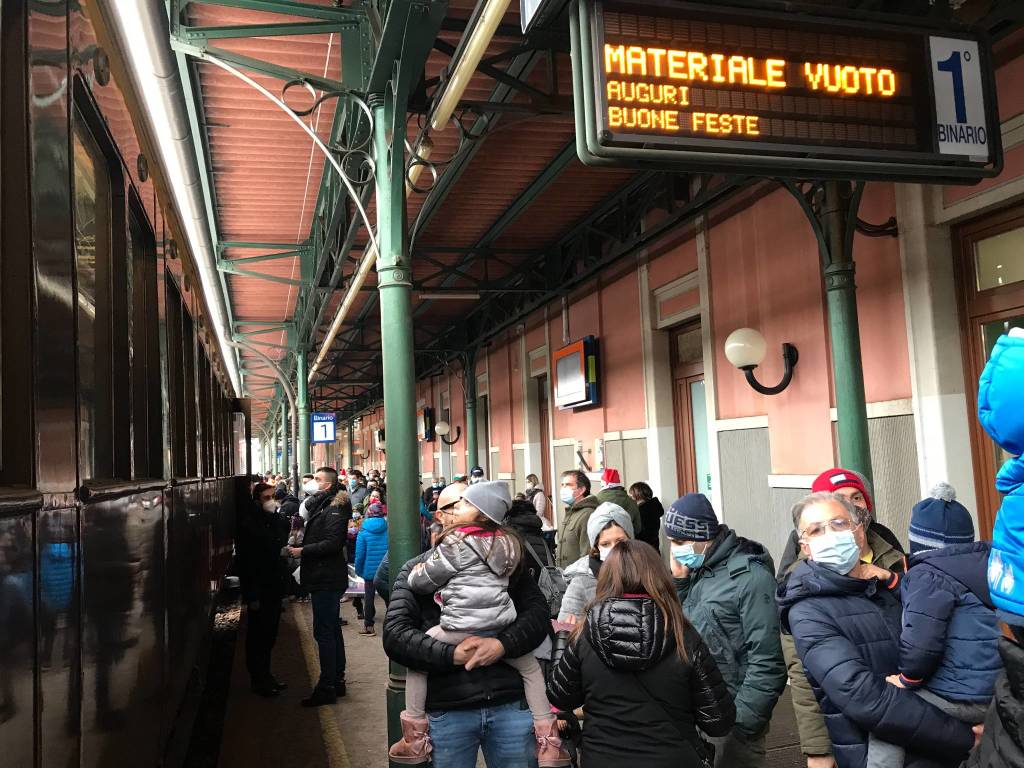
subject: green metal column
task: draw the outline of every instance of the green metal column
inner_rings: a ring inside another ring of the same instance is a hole
[[[379,255],[377,265],[380,305],[385,427],[387,438],[388,497],[389,507],[389,558],[392,576],[397,575],[403,564],[419,554],[420,538],[418,499],[418,446],[416,438],[416,405],[413,333],[411,309],[411,266],[406,239],[404,150],[405,132],[405,105],[374,94],[370,99],[373,110]],[[387,696],[390,744],[401,737],[398,716],[404,705],[405,670],[392,664]]]
[[[347,448],[347,452],[345,456],[345,464],[346,468],[350,467],[354,467],[354,419],[348,423]]]
[[[298,426],[298,473],[305,474],[310,473],[310,418],[308,404],[307,369],[307,361],[306,350],[300,345],[297,355],[296,376],[296,399]]]
[[[471,356],[468,359],[468,369],[464,371],[465,379],[465,403],[466,423],[465,427],[467,456],[466,461],[465,472],[468,476],[469,470],[479,462],[477,431],[476,402],[476,390],[475,357]]]
[[[280,472],[284,478],[288,478],[290,474],[289,450],[288,409],[286,398],[282,398],[281,413],[281,467]]]
[[[837,414],[837,427],[839,443],[839,461],[841,466],[859,472],[871,480],[871,459],[856,296],[855,269],[852,252],[853,234],[859,193],[852,190],[849,182],[826,181],[821,219],[829,251],[824,268]]]

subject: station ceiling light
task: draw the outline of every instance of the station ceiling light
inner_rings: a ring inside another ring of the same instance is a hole
[[[461,50],[449,77],[445,82],[435,109],[431,117],[431,130],[442,131],[446,127],[490,43],[510,4],[510,0],[485,0],[485,6],[478,20],[469,33],[468,38],[464,38]]]
[[[242,392],[235,355],[229,344],[230,338],[225,300],[216,271],[211,223],[206,215],[202,191],[176,63],[170,48],[168,24],[164,4],[140,0],[100,0],[105,17],[113,22],[116,40],[145,111],[149,134],[156,142],[166,182],[200,276],[201,285],[223,358],[236,396]]]

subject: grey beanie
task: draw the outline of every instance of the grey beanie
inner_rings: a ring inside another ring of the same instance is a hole
[[[503,481],[482,481],[468,487],[462,496],[463,500],[471,504],[488,518],[496,523],[501,524],[511,507],[512,503],[510,492],[507,483]]]
[[[601,532],[610,523],[614,523],[624,530],[630,539],[634,539],[634,531],[631,519],[628,513],[620,506],[611,502],[604,502],[597,507],[590,517],[587,523],[587,533],[591,546],[596,546],[596,542]]]

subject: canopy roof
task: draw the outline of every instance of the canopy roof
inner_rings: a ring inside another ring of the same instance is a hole
[[[462,98],[454,122],[441,131],[428,130],[426,117],[464,34],[478,12],[472,0],[451,0],[414,95],[408,122],[410,149],[426,135],[433,146],[427,165],[408,194],[407,211],[413,265],[413,309],[418,372],[439,367],[667,229],[741,189],[748,181],[585,167],[576,158],[568,38],[560,31],[520,35],[518,8],[511,6]],[[299,353],[314,361],[369,240],[360,214],[310,133],[334,151],[352,177],[360,176],[362,155],[341,152],[362,140],[351,99],[327,96],[302,118],[308,133],[273,98],[302,113],[315,104],[313,98],[343,87],[357,91],[368,82],[388,5],[383,0],[342,8],[327,0],[171,0],[172,35],[197,136],[197,160],[206,180],[221,273],[237,340],[256,346],[291,372]],[[381,398],[380,334],[375,275],[371,271],[310,385],[311,408],[355,415]],[[252,398],[256,423],[266,418],[280,392],[256,355],[241,351],[244,389]],[[1012,17],[1013,1],[952,2],[960,19],[980,20],[999,34]],[[848,1],[855,12],[933,12],[929,2]],[[365,202],[370,223],[376,224],[371,183],[355,190]],[[265,93],[209,60],[210,55],[230,64],[264,89]],[[656,227],[648,226],[655,209],[662,210]]]

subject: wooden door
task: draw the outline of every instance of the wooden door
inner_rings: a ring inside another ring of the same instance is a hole
[[[710,491],[710,477],[708,463],[708,446],[704,390],[703,349],[700,324],[689,324],[672,332],[671,353],[674,384],[673,391],[677,453],[677,468],[681,493],[701,492],[706,493]]]
[[[1001,498],[994,485],[995,473],[1009,456],[988,437],[977,418],[978,380],[997,339],[1011,328],[1024,326],[1024,206],[1017,206],[959,227],[954,234],[957,274],[959,310],[971,431],[972,454],[979,507],[978,513],[982,536],[989,538]]]
[[[537,400],[539,413],[541,444],[541,457],[542,473],[541,480],[545,492],[555,498],[557,491],[551,484],[550,449],[548,381],[547,376],[541,376],[534,380],[537,391]]]

